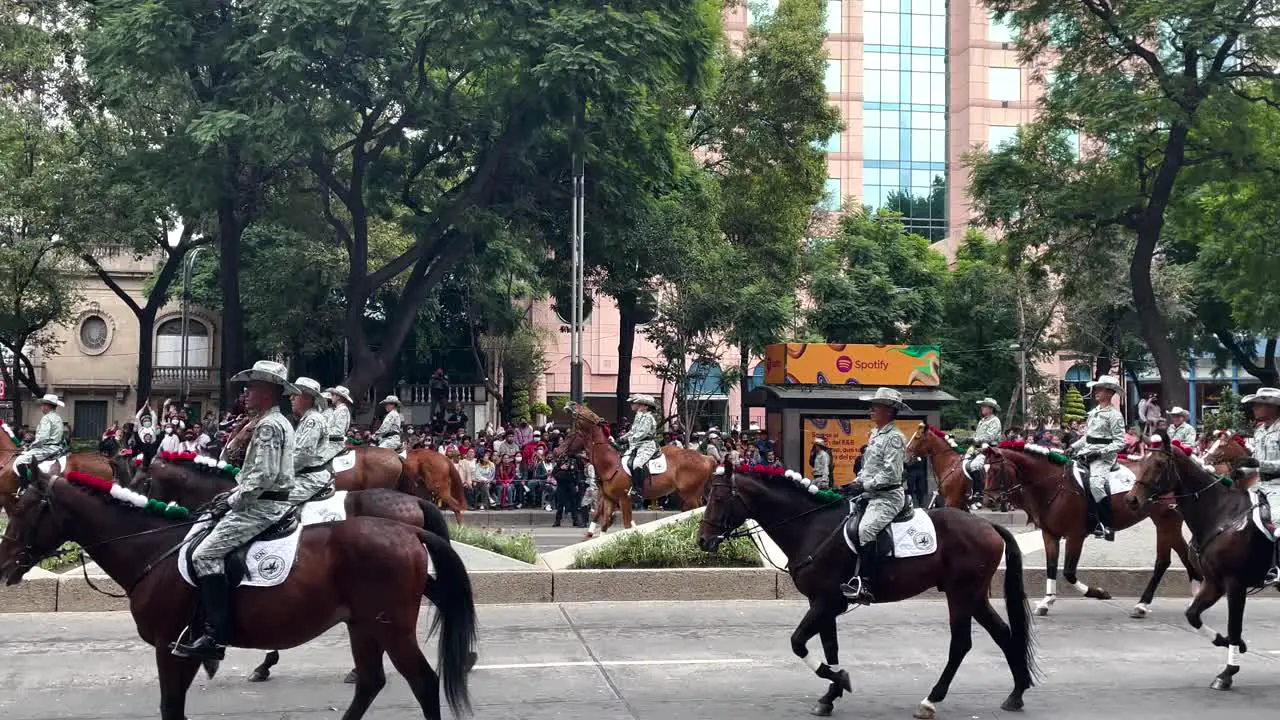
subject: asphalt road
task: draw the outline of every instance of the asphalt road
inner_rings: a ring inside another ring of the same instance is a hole
[[[760,720],[803,716],[824,685],[788,652],[788,637],[805,606],[781,602],[582,604],[481,607],[480,664],[471,679],[477,718],[593,720],[667,719],[692,720]],[[1274,678],[1280,667],[1280,599],[1254,599],[1246,614],[1246,641],[1251,643],[1234,691],[1222,694],[1206,688],[1225,656],[1184,625],[1181,600],[1157,601],[1153,617],[1139,622],[1125,617],[1131,602],[1061,601],[1052,616],[1038,623],[1045,683],[1027,693],[1025,718],[1202,720],[1210,714],[1233,718],[1273,712],[1280,699]],[[0,717],[6,720],[110,720],[159,717],[150,649],[137,641],[130,617],[119,613],[0,615]],[[836,718],[908,718],[936,679],[947,653],[946,605],[922,601],[856,611],[842,619],[843,664],[852,671],[856,693],[837,704]],[[190,718],[305,720],[340,717],[352,690],[340,682],[350,663],[344,634],[336,630],[304,648],[286,652],[271,682],[254,686],[242,680],[260,654],[234,650],[215,681],[199,677],[187,703]],[[1012,684],[995,645],[983,635],[976,642],[937,717],[961,719],[1011,717],[997,708]],[[391,680],[366,717],[384,720],[422,718],[403,681],[388,667]],[[1224,612],[1216,607],[1209,623],[1222,626]]]

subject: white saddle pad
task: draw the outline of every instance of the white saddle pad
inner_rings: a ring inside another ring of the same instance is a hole
[[[668,466],[667,460],[664,454],[660,453],[648,462],[646,466],[651,477],[659,475],[665,472]],[[632,470],[629,463],[622,463],[624,472],[630,477]]]
[[[937,537],[934,523],[926,510],[917,508],[909,520],[891,523],[889,528],[893,542],[894,558],[907,558],[927,556],[937,551]],[[857,549],[857,537],[850,539],[846,524],[846,529],[843,533],[847,545],[856,553]]]
[[[398,455],[403,459],[407,459],[407,449],[403,447],[399,450]]]
[[[328,499],[303,503],[300,513],[300,521],[303,526],[321,523],[342,521],[346,519],[345,502],[347,491],[337,491]]]
[[[332,467],[335,473],[346,471],[353,469],[356,463],[356,454],[354,449],[349,449],[334,457],[332,461]]]
[[[244,579],[240,582],[240,587],[272,587],[283,583],[288,577],[296,559],[302,528],[300,524],[294,532],[284,538],[263,542],[255,542],[250,546],[246,560],[246,571]],[[187,539],[177,553],[180,574],[187,583],[194,586],[188,559],[188,547],[193,536],[205,528],[212,521],[206,520],[194,525],[187,535]]]
[[[1116,469],[1112,470],[1108,478],[1108,495],[1114,495],[1128,492],[1133,488],[1136,478],[1135,474],[1127,467],[1119,464]],[[1082,477],[1083,470],[1081,464],[1073,462],[1073,476],[1078,486],[1083,490],[1087,490]]]
[[[1269,507],[1271,517],[1273,523],[1280,519],[1280,486],[1275,487],[1269,486],[1256,485],[1247,489],[1253,508],[1251,512],[1251,517],[1255,526],[1262,532],[1264,536],[1273,541],[1277,541],[1277,535],[1264,524],[1261,513],[1259,493],[1265,492]]]
[[[43,474],[50,474],[56,464],[64,470],[67,466],[66,461],[68,457],[67,455],[63,455],[56,458],[39,462],[37,465],[39,470]]]

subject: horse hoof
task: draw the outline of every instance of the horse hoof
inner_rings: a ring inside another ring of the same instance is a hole
[[[1042,605],[1038,605],[1035,609],[1035,615],[1040,617],[1044,617],[1048,615],[1049,611],[1048,606]]]
[[[1215,677],[1210,686],[1210,689],[1221,691],[1230,691],[1232,688],[1233,682],[1231,677]]]
[[[1141,603],[1134,607],[1130,614],[1130,618],[1135,619],[1143,619],[1147,617],[1149,612],[1147,608]]]
[[[477,663],[478,659],[477,653],[473,652],[469,652],[467,658],[465,666],[467,672],[471,672],[474,668]]]
[[[818,702],[810,711],[810,715],[821,717],[828,717],[832,715],[833,711],[833,703]]]
[[[1085,597],[1099,600],[1111,600],[1112,596],[1109,592],[1099,587],[1090,587],[1085,594]]]
[[[271,671],[259,668],[254,670],[249,677],[248,680],[255,683],[266,682],[270,677],[270,672]]]
[[[936,709],[933,707],[922,702],[913,713],[913,718],[920,720],[934,720],[936,717]]]
[[[836,675],[835,681],[845,692],[852,693],[853,689],[850,676],[847,670],[841,670]]]
[[[346,684],[355,684],[357,681],[357,672],[353,669],[345,676],[343,682]]]
[[[1017,712],[1022,711],[1024,707],[1024,703],[1021,697],[1010,695],[1001,705],[1002,710],[1010,712]]]

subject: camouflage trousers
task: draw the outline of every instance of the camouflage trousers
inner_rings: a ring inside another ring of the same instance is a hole
[[[334,476],[328,472],[315,472],[296,476],[293,488],[290,493],[289,503],[295,505],[305,503],[326,488],[334,484]]]
[[[905,491],[901,486],[887,490],[877,491],[869,498],[858,529],[859,535],[859,543],[863,545],[874,541],[879,532],[889,525],[893,519],[903,508],[905,504]]]
[[[398,451],[402,449],[403,443],[401,436],[399,434],[395,435],[379,438],[376,446],[380,448],[392,449]]]
[[[193,552],[191,559],[192,569],[197,577],[202,577],[225,573],[225,557],[277,522],[293,507],[293,503],[277,501],[261,501],[244,510],[232,510],[219,520],[211,533],[204,538]]]

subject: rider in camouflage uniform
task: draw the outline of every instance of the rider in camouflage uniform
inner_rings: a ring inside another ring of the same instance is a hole
[[[326,459],[330,460],[345,451],[346,437],[351,424],[351,408],[352,403],[349,390],[344,386],[339,385],[329,389],[333,406],[332,411],[328,418],[327,436],[328,444]]]
[[[36,465],[41,462],[58,458],[64,454],[64,423],[55,409],[66,405],[54,394],[46,394],[39,401],[42,417],[38,425],[34,439],[14,460],[13,468],[22,486],[28,485],[35,477]]]
[[[1111,402],[1114,395],[1121,390],[1118,378],[1105,375],[1088,384],[1088,388],[1093,394],[1097,404],[1087,415],[1084,434],[1071,448],[1077,460],[1088,462],[1088,489],[1095,507],[1098,523],[1093,533],[1095,537],[1104,538],[1109,541],[1114,541],[1112,510],[1106,484],[1118,454],[1125,447],[1125,426],[1123,417],[1120,412]]]
[[[869,587],[879,559],[876,546],[876,537],[905,506],[905,492],[903,488],[903,474],[906,439],[894,423],[897,414],[903,409],[908,409],[897,390],[882,387],[872,396],[864,396],[861,400],[872,403],[871,416],[876,426],[865,451],[862,468],[855,481],[841,488],[842,492],[859,498],[865,505],[858,528],[858,573],[840,588],[846,597],[856,603],[868,604],[875,601]]]
[[[1256,473],[1258,477],[1257,488],[1266,496],[1273,521],[1280,517],[1280,389],[1262,386],[1255,394],[1246,395],[1240,403],[1247,408],[1252,407],[1253,417],[1258,426],[1254,433],[1253,458],[1239,458],[1235,463],[1237,477]],[[1273,559],[1273,566],[1266,575],[1265,584],[1272,585],[1280,581],[1280,570]]]
[[[965,460],[965,466],[973,481],[972,495],[980,502],[984,491],[985,454],[981,450],[987,446],[997,446],[1002,436],[1002,424],[997,414],[1000,409],[998,402],[988,396],[977,403],[980,409],[981,416],[972,438],[972,445]]]
[[[400,451],[404,445],[401,434],[403,421],[399,410],[401,403],[396,395],[388,395],[381,403],[387,412],[375,434],[378,447]]]
[[[247,404],[259,413],[237,481],[238,485],[226,500],[229,510],[193,551],[191,562],[206,618],[205,634],[191,642],[173,644],[173,653],[178,656],[205,659],[223,659],[231,628],[230,589],[225,573],[225,557],[283,518],[293,506],[289,499],[293,483],[294,429],[278,408],[282,393],[296,393],[297,389],[287,381],[287,369],[282,364],[271,361],[258,361],[253,367],[232,377],[231,382],[248,382]]]
[[[332,492],[334,479],[329,467],[327,453],[329,448],[328,430],[324,416],[316,406],[322,402],[322,393],[319,383],[312,378],[300,377],[294,381],[295,390],[292,400],[293,413],[300,418],[295,433],[294,465],[296,478],[289,500],[295,504],[305,503],[322,494],[326,495]]]
[[[647,463],[660,452],[656,442],[657,423],[653,413],[658,405],[653,397],[646,394],[633,394],[629,399],[634,416],[630,429],[618,439],[619,443],[625,443],[629,446],[622,458],[623,465],[631,469],[632,486],[631,491],[633,497],[638,501],[643,501],[643,485],[648,473]]]
[[[1189,413],[1184,409],[1175,405],[1168,413],[1172,422],[1167,429],[1170,440],[1180,442],[1188,447],[1195,448],[1197,440],[1196,428],[1188,422]]]

